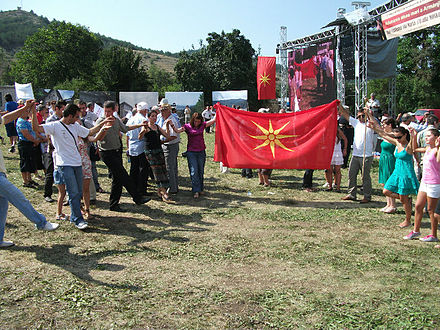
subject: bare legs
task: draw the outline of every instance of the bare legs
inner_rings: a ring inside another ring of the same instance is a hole
[[[266,175],[259,172],[261,171],[258,171],[259,183],[260,185],[264,185],[266,187],[270,186],[269,175]]]
[[[84,178],[83,181],[83,196],[84,208],[84,212],[83,216],[85,220],[90,220],[91,217],[90,212],[90,184],[91,178]]]
[[[64,214],[62,212],[63,204],[66,193],[65,184],[58,184],[57,187],[58,191],[57,204],[57,220],[60,216],[61,218]]]
[[[328,186],[328,190],[332,190],[333,186],[333,174],[334,176],[334,184],[336,191],[340,191],[341,176],[342,178],[341,171],[341,165],[332,165],[330,168],[325,170],[326,182],[327,180]]]
[[[438,221],[440,216],[434,213],[438,200],[438,198],[432,198],[427,196],[426,192],[419,191],[415,207],[415,213],[414,232],[420,232],[421,220],[422,220],[425,204],[427,203],[428,214],[429,214],[431,225],[431,235],[437,238],[437,233]]]
[[[411,197],[410,199],[408,195],[400,195],[390,191],[384,188],[383,193],[386,197],[400,199],[404,207],[405,213],[405,220],[401,223],[398,226],[402,228],[407,227],[411,225],[412,202]]]

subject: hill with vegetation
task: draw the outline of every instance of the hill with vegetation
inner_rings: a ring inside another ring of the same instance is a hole
[[[39,16],[32,11],[26,11],[19,9],[10,11],[0,11],[0,71],[4,71],[13,58],[15,53],[23,46],[26,39],[33,34],[40,28],[47,27],[50,23],[49,19],[43,16]],[[149,67],[153,64],[161,69],[174,74],[174,67],[178,59],[178,54],[174,53],[148,49],[137,46],[129,42],[115,39],[96,33],[96,36],[102,41],[104,48],[110,48],[113,46],[118,46],[134,50],[141,55],[143,65]]]

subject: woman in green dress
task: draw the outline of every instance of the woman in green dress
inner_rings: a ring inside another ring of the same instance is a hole
[[[394,170],[396,160],[394,154],[396,146],[389,142],[384,139],[381,144],[381,151],[379,163],[379,182],[383,187]],[[388,134],[391,134],[393,130],[397,127],[397,123],[392,117],[383,121],[382,124],[383,131]],[[396,212],[395,198],[386,196],[387,203],[386,206],[380,210],[383,212],[390,214]]]
[[[399,224],[400,229],[411,225],[412,202],[410,196],[411,195],[417,195],[418,191],[419,185],[414,169],[413,162],[413,152],[411,144],[411,137],[409,131],[402,127],[398,127],[393,130],[394,137],[392,137],[386,133],[384,131],[373,117],[369,111],[367,111],[369,118],[368,126],[373,129],[388,142],[396,146],[395,153],[396,160],[395,169],[385,184],[383,191],[383,194],[388,197],[399,198],[404,207],[405,213],[405,220]]]

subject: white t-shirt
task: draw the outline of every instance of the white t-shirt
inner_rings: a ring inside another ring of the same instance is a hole
[[[55,149],[54,156],[54,161],[57,166],[81,166],[82,164],[80,155],[77,147],[78,143],[78,136],[85,138],[89,135],[89,129],[82,126],[77,123],[68,125],[66,125],[72,134],[70,134],[60,121],[46,123],[42,125],[46,134],[51,135],[53,145]]]
[[[353,153],[353,156],[363,157],[364,149],[365,125],[365,123],[361,123],[359,120],[349,116],[349,121],[350,125],[354,127]],[[371,128],[367,128],[366,133],[366,143],[365,156],[368,157],[373,156],[374,149],[376,144],[377,137],[375,133]]]

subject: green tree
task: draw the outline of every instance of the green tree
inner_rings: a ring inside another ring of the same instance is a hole
[[[177,91],[181,91],[181,85],[177,83],[174,77],[170,73],[165,71],[161,69],[155,64],[151,64],[148,70],[148,75],[152,82],[152,90],[159,92],[160,95],[165,95],[165,92]]]
[[[146,70],[141,65],[141,57],[132,50],[116,46],[102,51],[98,60],[95,65],[95,73],[98,87],[102,90],[106,90],[118,92],[121,91],[146,91],[150,90],[151,86]]]
[[[235,29],[231,32],[226,34],[223,30],[220,34],[215,32],[209,33],[207,39],[207,45],[201,44],[200,50],[188,52],[181,52],[178,63],[176,65],[175,69],[177,80],[181,83],[185,90],[203,90],[206,103],[212,103],[212,90],[219,90],[242,89],[249,91],[249,104],[256,104],[256,70],[255,51],[252,47],[249,40],[242,35],[239,30]]]
[[[12,65],[12,74],[18,82],[32,82],[35,87],[47,88],[66,81],[83,78],[90,78],[96,58],[96,54],[102,49],[102,44],[99,39],[85,28],[80,26],[64,22],[58,22],[54,21],[26,39],[24,47],[17,53],[16,60]]]

